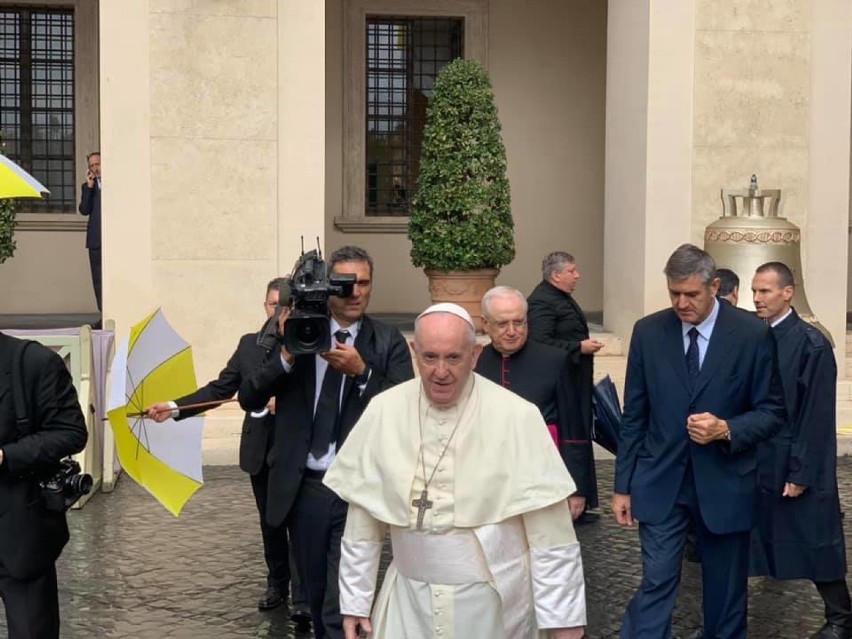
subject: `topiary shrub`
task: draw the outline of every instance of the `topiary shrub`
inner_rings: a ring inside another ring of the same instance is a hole
[[[13,256],[16,249],[16,244],[14,239],[14,235],[16,224],[16,204],[14,199],[0,199],[0,264]],[[2,133],[0,133],[0,154],[3,153],[4,146]]]
[[[482,64],[476,61],[457,59],[446,66],[437,77],[432,98],[427,110],[417,191],[413,199],[408,234],[412,244],[411,258],[414,266],[446,271],[498,268],[512,262],[515,254],[506,158],[497,111],[489,78]]]

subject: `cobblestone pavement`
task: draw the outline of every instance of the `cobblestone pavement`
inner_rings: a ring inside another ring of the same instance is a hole
[[[206,467],[204,488],[192,499],[179,519],[174,518],[129,479],[123,476],[113,494],[97,494],[83,509],[69,514],[72,538],[59,563],[63,636],[68,639],[98,638],[193,639],[240,637],[309,637],[295,633],[284,608],[261,614],[254,606],[265,585],[259,531],[248,478],[235,467]],[[616,637],[623,611],[640,578],[638,537],[635,529],[621,529],[605,514],[599,521],[579,527],[587,582],[589,615],[588,638]],[[822,605],[810,582],[776,582],[753,579],[750,585],[750,638],[798,638],[810,636],[822,623]],[[675,634],[683,635],[700,625],[700,573],[696,565],[686,564],[674,625]],[[844,510],[852,508],[852,458],[841,458],[839,469]],[[602,496],[611,492],[613,463],[599,462]],[[0,635],[6,632],[0,612]]]

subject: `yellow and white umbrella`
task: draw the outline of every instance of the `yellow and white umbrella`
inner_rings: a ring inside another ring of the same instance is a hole
[[[43,194],[49,194],[49,190],[22,168],[4,155],[0,154],[0,199],[17,198],[41,198]]]
[[[157,311],[132,327],[129,335],[118,347],[113,361],[111,381],[107,405],[107,415],[114,432],[118,456],[124,470],[138,483],[145,488],[176,517],[191,496],[202,486],[202,434],[204,421],[202,417],[192,417],[176,422],[170,418],[159,424],[144,416],[144,410],[151,405],[193,392],[197,387],[190,345],[171,328],[161,311]]]

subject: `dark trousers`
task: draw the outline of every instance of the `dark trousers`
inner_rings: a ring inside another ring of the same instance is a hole
[[[716,535],[706,528],[699,512],[691,468],[688,468],[674,508],[667,520],[659,524],[640,524],[639,532],[642,551],[643,575],[641,585],[627,607],[620,635],[621,639],[669,639],[671,635],[671,621],[681,575],[682,557],[687,531],[691,520],[695,523],[702,567],[704,628],[706,639],[745,639],[747,622],[747,591],[749,532]]]
[[[309,602],[316,639],[343,639],[342,618],[339,608],[339,587],[338,580],[341,542],[346,520],[347,504],[329,489],[322,484],[322,474],[306,470],[291,515],[299,563]]]
[[[58,639],[60,629],[58,595],[56,571],[54,567],[40,577],[29,581],[20,581],[7,577],[0,577],[0,596],[5,606],[9,639]]]
[[[98,311],[102,311],[102,269],[101,248],[88,248],[91,274]]]
[[[848,588],[845,580],[839,580],[830,582],[815,582],[816,587],[824,602],[825,606],[825,617],[827,622],[852,631],[852,602]]]
[[[266,522],[266,511],[268,487],[268,467],[265,463],[260,472],[254,475],[250,475],[251,483],[259,514],[265,561],[268,569],[267,586],[279,589],[286,598],[287,588],[291,588],[293,606],[307,606],[307,599],[297,567],[296,553],[292,540],[288,540],[288,533],[286,523],[276,528]]]

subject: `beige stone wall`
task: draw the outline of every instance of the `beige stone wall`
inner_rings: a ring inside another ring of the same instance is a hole
[[[302,231],[310,240],[323,234],[323,155],[324,121],[322,109],[324,54],[324,20],[322,3],[267,0],[244,1],[138,0],[103,4],[101,17],[103,142],[112,188],[104,191],[104,252],[105,316],[115,319],[119,335],[159,305],[174,326],[193,346],[199,383],[216,375],[232,352],[240,335],[260,327],[265,286],[271,278],[291,270]]]
[[[693,205],[691,241],[703,246],[703,228],[721,215],[720,188],[746,188],[751,174],[757,174],[763,188],[783,188],[783,215],[801,227],[807,222],[810,91],[810,0],[696,0],[695,29]]]
[[[488,4],[488,66],[493,82],[507,150],[513,214],[516,226],[517,259],[503,271],[498,281],[529,291],[540,278],[540,261],[544,254],[553,250],[568,250],[576,255],[583,277],[576,296],[586,310],[602,309],[603,235],[603,159],[606,46],[606,3],[595,0],[568,3],[561,0],[491,0]],[[377,262],[376,286],[371,303],[372,311],[416,311],[428,303],[425,275],[410,265],[410,244],[405,234],[342,233],[332,223],[343,207],[342,111],[343,107],[343,0],[326,0],[327,47],[326,84],[326,225],[329,249],[348,243],[361,244],[373,254]]]

